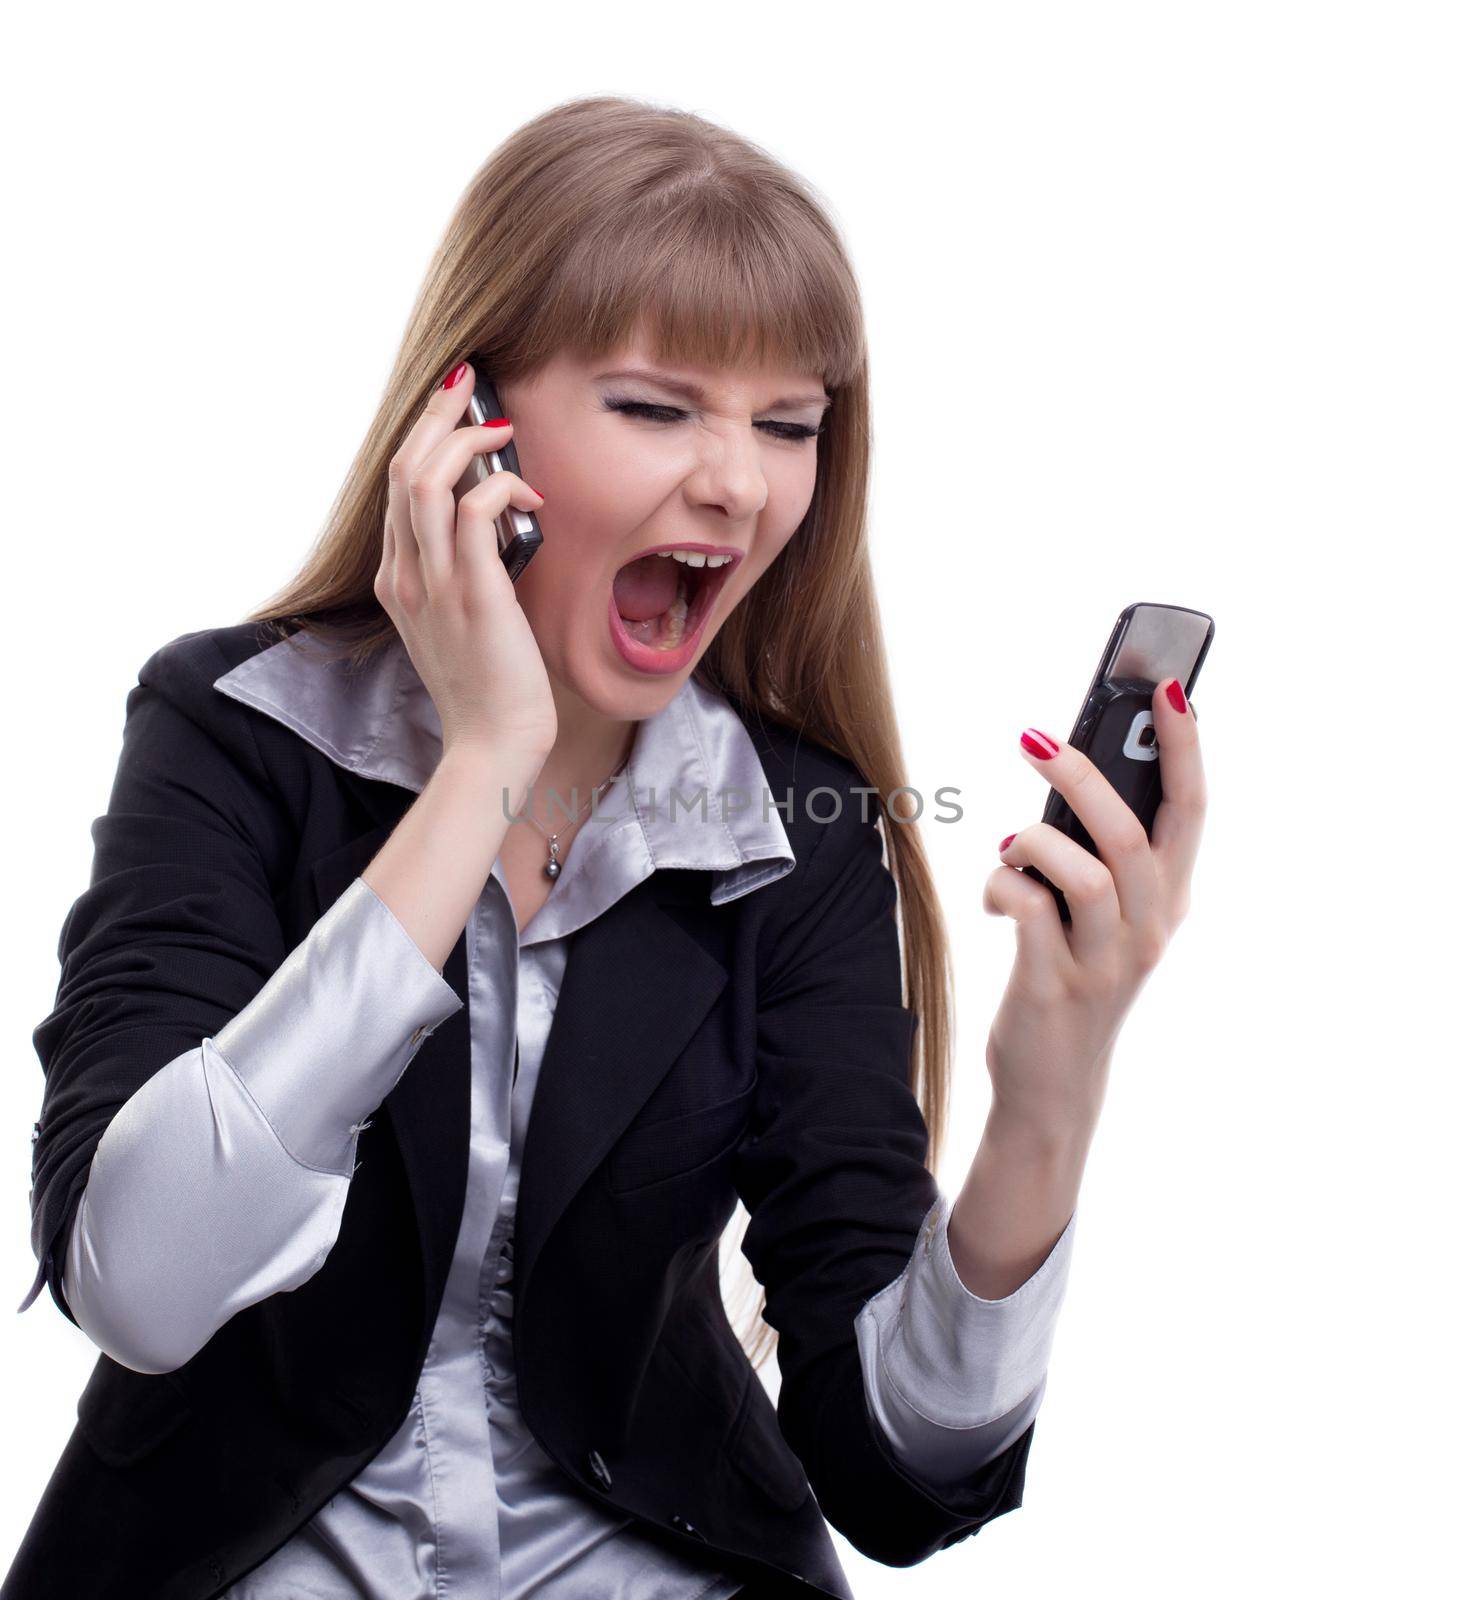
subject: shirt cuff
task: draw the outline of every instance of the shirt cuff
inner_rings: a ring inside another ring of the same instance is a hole
[[[866,1303],[854,1322],[868,1406],[884,1438],[904,1467],[939,1488],[953,1487],[960,1477],[991,1460],[1030,1425],[1043,1396],[1056,1320],[1065,1295],[1077,1214],[1076,1210],[1045,1261],[1020,1287],[1000,1299],[986,1300],[963,1285],[950,1254],[947,1230],[952,1205],[940,1196],[923,1221],[911,1259],[900,1276]]]
[[[359,876],[287,957],[251,1002],[217,1032],[212,1043],[246,1087],[287,1152],[303,1166],[347,1174],[358,1123],[381,1105],[427,1036],[465,1004],[370,885]]]

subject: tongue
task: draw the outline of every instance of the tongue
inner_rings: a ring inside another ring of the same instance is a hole
[[[620,615],[627,621],[641,621],[655,618],[667,611],[677,595],[680,564],[674,559],[653,555],[634,560],[616,574],[613,587],[615,602]]]

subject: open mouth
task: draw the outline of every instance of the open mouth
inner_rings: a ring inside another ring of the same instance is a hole
[[[625,636],[640,645],[667,653],[677,650],[699,631],[723,585],[740,558],[738,552],[655,551],[626,563],[614,576],[613,599]]]

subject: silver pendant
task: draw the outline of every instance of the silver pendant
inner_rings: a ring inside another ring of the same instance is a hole
[[[557,857],[558,853],[557,838],[554,836],[548,840],[549,845],[550,857],[543,870],[548,879],[554,881],[559,877],[562,869]]]

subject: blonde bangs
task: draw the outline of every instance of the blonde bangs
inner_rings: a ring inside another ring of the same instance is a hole
[[[641,195],[634,215],[615,217],[575,238],[540,299],[536,323],[522,341],[538,353],[570,348],[592,358],[607,355],[643,332],[655,357],[664,362],[720,368],[771,365],[817,374],[830,390],[851,380],[864,363],[862,322],[856,290],[828,239],[823,250],[806,250],[802,217],[792,237],[764,227],[763,213],[740,203],[733,184]]]

